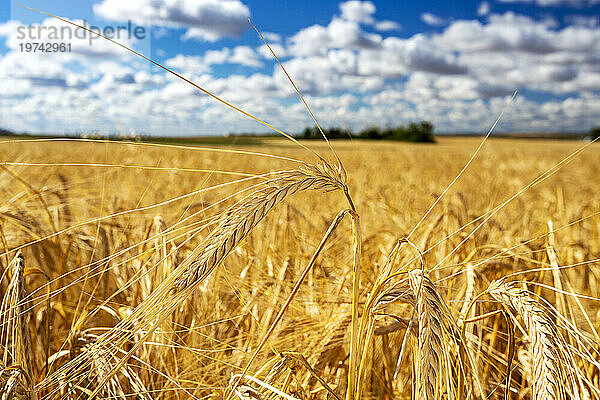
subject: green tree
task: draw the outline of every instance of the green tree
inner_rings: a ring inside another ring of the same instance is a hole
[[[303,131],[302,135],[300,137],[303,139],[315,139],[321,137],[317,127],[315,126],[313,127],[306,127]]]
[[[322,130],[329,139],[346,139],[354,137],[373,140],[388,140],[418,142],[435,142],[434,131],[434,127],[432,123],[428,121],[422,121],[420,122],[411,122],[406,126],[401,125],[394,127],[381,128],[377,126],[371,126],[364,129],[359,134],[354,134],[352,131],[338,127],[332,127]],[[318,127],[314,126],[305,128],[301,134],[296,137],[303,139],[323,139]]]
[[[435,140],[433,133],[434,128],[432,123],[425,121],[418,122],[420,123],[410,122],[407,127],[401,126],[389,129],[389,138],[393,140],[415,142],[428,142],[433,143]]]
[[[600,141],[599,137],[600,139],[600,126],[599,126],[591,129],[589,134],[592,141],[597,139]]]
[[[348,136],[346,132],[342,129],[338,127],[332,127],[325,130],[324,131],[327,137],[331,139],[336,139],[347,138]]]
[[[371,126],[364,129],[359,133],[359,137],[362,138],[366,139],[379,140],[383,138],[383,134],[381,130],[378,126]]]

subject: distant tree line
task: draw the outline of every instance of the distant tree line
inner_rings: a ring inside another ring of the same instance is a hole
[[[352,138],[374,140],[388,140],[412,142],[422,142],[435,143],[434,128],[433,123],[426,121],[420,122],[411,122],[407,125],[403,125],[395,127],[389,127],[383,128],[376,126],[367,127],[359,132],[355,133],[348,129],[344,129],[337,127],[327,128],[322,130],[329,139],[345,139]],[[322,139],[321,133],[317,127],[306,127],[301,134],[295,137],[302,139]]]
[[[600,126],[599,126],[592,128],[589,135],[591,140],[593,140],[597,139],[600,141],[599,137],[600,139]]]

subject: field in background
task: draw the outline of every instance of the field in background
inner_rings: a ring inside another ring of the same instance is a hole
[[[44,381],[46,345],[51,356],[50,374],[58,370],[140,305],[211,230],[204,224],[243,197],[238,191],[256,183],[252,175],[297,167],[295,162],[258,155],[192,148],[182,149],[149,146],[145,144],[17,141],[0,143],[0,233],[7,250],[40,240],[23,248],[25,267],[36,267],[51,279],[49,340],[45,329],[48,316],[45,294],[48,278],[31,271],[23,277],[32,309],[22,310],[31,342],[30,379],[36,383]],[[556,268],[555,250],[560,266],[582,263],[579,267],[517,275],[512,280],[531,282],[525,288],[554,306],[589,342],[573,340],[566,332],[573,327],[553,315],[552,319],[572,350],[600,363],[594,342],[600,315],[597,263],[584,263],[600,256],[600,145],[593,144],[555,173],[514,199],[470,237],[477,224],[465,225],[502,203],[585,144],[575,141],[491,139],[461,178],[410,239],[424,254],[425,265],[454,322],[462,324],[465,305],[494,280],[517,271],[541,267]],[[221,396],[232,375],[244,368],[336,214],[347,206],[341,192],[295,194],[269,214],[198,290],[189,295],[126,364],[126,373],[112,379],[102,395],[121,397],[137,392],[139,398],[175,398]],[[361,220],[363,234],[360,304],[364,303],[396,240],[406,236],[467,161],[481,140],[477,138],[439,138],[437,145],[348,141],[333,143],[348,173],[348,186]],[[352,277],[352,238],[350,222],[344,221],[333,235],[268,342],[249,371],[297,399],[334,398],[316,377],[320,377],[341,397],[345,396],[349,366]],[[411,339],[397,378],[393,375],[412,308],[394,303],[375,324],[368,352],[361,366],[365,398],[410,398],[413,392],[422,394],[416,377],[420,341]],[[477,394],[476,380],[489,398],[503,398],[509,348],[509,327],[501,313],[467,325],[466,341],[473,369],[451,342],[441,362],[449,376],[469,375],[462,384]],[[515,353],[510,380],[514,398],[532,399],[532,338],[525,322],[515,317]],[[80,395],[101,382],[106,366],[92,364],[81,367],[84,377],[71,386],[57,378],[38,387],[40,397],[73,391]],[[307,151],[277,138],[241,149],[314,162]],[[600,397],[592,388],[600,376],[592,361],[572,356],[591,399]],[[415,250],[408,246],[401,250],[395,265],[420,269]],[[277,398],[271,391],[247,381],[247,398]],[[441,380],[438,398],[463,398],[456,382],[449,386]],[[471,317],[500,308],[489,296],[472,308]],[[16,253],[1,255],[2,295],[9,287],[7,268]],[[145,331],[133,329],[117,358],[141,341]],[[279,352],[299,352],[311,368],[293,358],[278,364]],[[333,161],[325,143],[302,142]],[[549,287],[560,287],[595,299],[561,295]],[[549,220],[556,231],[548,236]],[[571,376],[558,379],[564,384]]]

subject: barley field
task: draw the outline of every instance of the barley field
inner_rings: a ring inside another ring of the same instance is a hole
[[[271,138],[256,146],[191,147],[79,140],[0,140],[1,335],[0,339],[2,399],[131,399],[422,399],[600,399],[599,275],[600,239],[600,144],[570,141],[489,139],[476,154],[481,138],[439,138],[436,145],[347,141],[331,143],[335,153],[323,142],[294,143]]]

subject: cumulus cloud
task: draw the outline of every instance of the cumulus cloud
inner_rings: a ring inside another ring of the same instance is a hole
[[[318,95],[329,95],[346,91],[365,92],[381,90],[385,83],[385,79],[397,80],[414,72],[421,71],[436,75],[460,75],[468,73],[468,68],[460,62],[454,54],[439,47],[424,35],[416,35],[408,39],[393,37],[384,38],[374,47],[335,46],[334,43],[329,43],[329,47],[319,47],[317,52],[299,52],[293,47],[294,56],[283,64],[301,88],[308,93]],[[276,71],[275,76],[279,75],[282,88],[286,82],[282,73]]]
[[[80,28],[65,23],[54,18],[48,18],[39,23],[26,25],[16,21],[10,21],[0,24],[0,37],[4,37],[6,46],[13,51],[21,50],[20,45],[34,42],[48,44],[70,44],[70,51],[58,54],[46,53],[42,57],[59,57],[64,61],[72,61],[77,58],[81,61],[92,59],[126,59],[131,58],[131,53],[122,48]],[[131,32],[126,29],[122,28],[111,32],[113,40],[133,49],[139,45],[141,41],[147,38],[142,35],[140,40]],[[86,25],[85,21],[76,19],[71,22],[80,25]]]
[[[340,4],[341,18],[343,20],[354,22],[358,24],[369,25],[373,26],[378,31],[397,31],[401,29],[401,25],[395,21],[387,20],[383,20],[379,21],[375,19],[374,15],[376,11],[375,5],[370,1],[349,0]]]
[[[446,19],[431,13],[427,12],[421,14],[421,20],[427,24],[431,26],[443,26],[447,24],[448,20]]]
[[[589,16],[585,15],[567,15],[564,19],[567,25],[573,25],[582,26],[590,28],[596,28],[600,26],[600,15]]]
[[[270,43],[277,42],[281,42],[281,35],[271,32],[261,32],[262,36],[264,37],[266,41]]]
[[[477,9],[477,15],[480,16],[485,16],[489,14],[491,9],[489,2],[485,1],[484,1],[480,3]]]
[[[402,26],[398,23],[394,21],[387,20],[383,20],[383,21],[376,22],[374,26],[376,30],[381,31],[397,31],[402,29]]]
[[[452,54],[437,46],[424,35],[418,34],[408,39],[401,39],[394,37],[390,37],[383,40],[381,48],[377,50],[363,51],[360,54],[359,72],[363,74],[376,75],[392,78],[397,78],[412,71],[424,71],[439,74],[463,74],[467,72],[467,67],[459,63]]]
[[[247,46],[236,46],[232,51],[229,63],[239,64],[251,67],[259,67],[263,64],[260,62],[256,53],[253,49]]]
[[[215,41],[226,36],[239,36],[247,28],[250,12],[247,6],[238,0],[133,0],[125,2],[120,0],[104,0],[93,8],[96,15],[112,21],[125,21],[130,20],[140,25],[159,25],[169,27],[183,27],[188,28],[183,38]]]
[[[211,72],[211,66],[221,64],[237,64],[249,67],[260,67],[262,64],[258,57],[258,54],[251,48],[247,46],[237,46],[233,48],[223,48],[219,50],[210,50],[206,52],[201,56],[193,56],[180,54],[166,60],[165,64],[170,67],[189,74],[198,75],[205,73]]]
[[[270,43],[269,45],[275,54],[279,59],[286,57],[287,53],[285,47],[280,44],[274,43]],[[257,50],[260,55],[264,58],[269,59],[274,59],[273,55],[270,49],[265,45],[261,45]]]
[[[47,18],[40,23],[25,25],[17,21],[10,21],[0,24],[0,38],[4,39],[5,45],[9,50],[0,60],[0,79],[10,80],[12,88],[9,92],[14,96],[24,96],[35,88],[76,89],[86,88],[92,80],[97,79],[105,73],[106,69],[119,70],[121,63],[132,61],[131,53],[105,40],[52,18]],[[58,52],[22,51],[21,47],[33,42],[48,45],[68,44],[70,51]],[[115,33],[115,40],[133,49],[139,44],[137,39],[122,30]],[[74,23],[83,24],[82,20],[74,20]]]
[[[457,21],[449,26],[436,40],[439,45],[459,51],[486,51],[505,52],[514,51],[542,55],[563,51],[572,52],[587,52],[593,54],[599,49],[600,30],[582,26],[569,26],[559,30],[552,29],[553,22],[548,20],[538,21],[509,12],[502,15],[491,15],[488,24],[483,24],[478,21]]]
[[[205,73],[210,72],[211,69],[209,64],[205,61],[203,57],[197,56],[192,56],[181,54],[177,54],[176,56],[168,59],[164,62],[165,65],[171,68],[184,73],[192,75],[199,75]]]
[[[584,32],[573,27],[566,28],[561,31],[552,30],[553,20],[535,21],[531,18],[508,12],[502,15],[490,15],[487,25],[475,20],[463,20],[452,23],[437,40],[441,46],[461,51],[481,51],[485,50],[501,52],[506,51],[520,51],[539,54],[546,54],[562,49],[568,49],[574,46],[590,46],[589,40],[597,37],[598,32]],[[584,42],[569,42],[571,39],[582,39]]]
[[[308,55],[322,54],[327,52],[329,48],[348,49],[354,49],[377,48],[380,44],[382,40],[381,36],[365,32],[357,22],[334,18],[326,27],[319,25],[314,25],[300,31],[290,38],[290,43],[289,50],[292,54],[301,56]]]
[[[582,91],[593,91],[600,90],[598,79],[598,67],[600,63],[600,29],[593,27],[572,25],[557,30],[551,21],[543,20],[535,20],[510,13],[502,15],[491,15],[487,24],[483,24],[477,21],[456,21],[443,32],[431,38],[438,46],[458,52],[458,61],[469,66],[469,74],[475,77],[478,81],[491,87],[502,88],[507,90],[524,87],[535,91],[558,94],[575,93]]]
[[[316,55],[304,57],[297,57],[285,62],[284,66],[293,78],[295,82],[305,93],[315,95],[329,95],[342,93],[348,91],[364,93],[381,89],[384,85],[383,77],[359,73],[359,56],[354,52],[347,50],[332,50],[325,55]],[[289,84],[285,75],[280,69],[276,69],[273,75],[275,80],[283,92],[292,95],[294,90]]]
[[[372,24],[375,22],[373,15],[375,13],[376,9],[375,5],[369,1],[364,1],[352,0],[340,4],[341,14],[342,12],[342,18],[350,21],[354,21],[359,23]]]
[[[591,7],[600,4],[600,0],[499,0],[500,2],[509,3],[534,3],[540,6],[545,7],[579,7],[577,8],[586,7]]]
[[[0,37],[3,37],[8,38],[12,36],[16,36],[17,33],[17,29],[23,25],[18,21],[12,20],[8,20],[0,25]]]
[[[593,122],[590,116],[600,114],[600,27],[590,18],[564,17],[562,26],[551,19],[538,19],[513,13],[491,14],[487,2],[480,3],[479,12],[483,19],[444,21],[445,27],[430,32],[400,37],[392,32],[401,28],[395,21],[377,21],[374,3],[350,1],[340,4],[340,10],[327,24],[308,26],[287,37],[265,32],[267,39],[324,124],[346,126],[356,130],[370,124],[391,125],[422,119],[432,120],[439,131],[485,131],[515,89],[526,89],[527,95],[520,98],[517,111],[511,112],[503,123],[504,129],[525,130],[555,129],[582,130]],[[262,127],[207,97],[197,90],[167,74],[140,70],[140,63],[109,43],[94,42],[94,49],[79,43],[72,54],[38,56],[19,53],[13,32],[18,22],[0,23],[0,36],[9,50],[0,56],[0,126],[34,131],[131,130],[160,134],[196,134],[261,131]],[[200,54],[178,54],[166,59],[166,65],[183,73],[204,88],[290,132],[297,132],[312,123],[302,104],[295,102],[297,96],[265,45],[259,43],[248,46],[217,47]],[[119,18],[128,18],[125,11],[137,12],[142,3],[150,7],[139,15],[140,20],[157,16],[161,28],[184,27],[188,38],[216,39],[237,32],[233,30],[216,31],[201,23],[202,8],[213,1],[195,1],[197,7],[188,12],[186,0],[136,1],[112,5],[121,11]],[[175,9],[187,11],[185,18],[176,13]],[[114,0],[104,0],[99,6],[106,7]],[[224,64],[239,66],[223,69],[216,67]],[[242,2],[231,1],[237,11]]]

